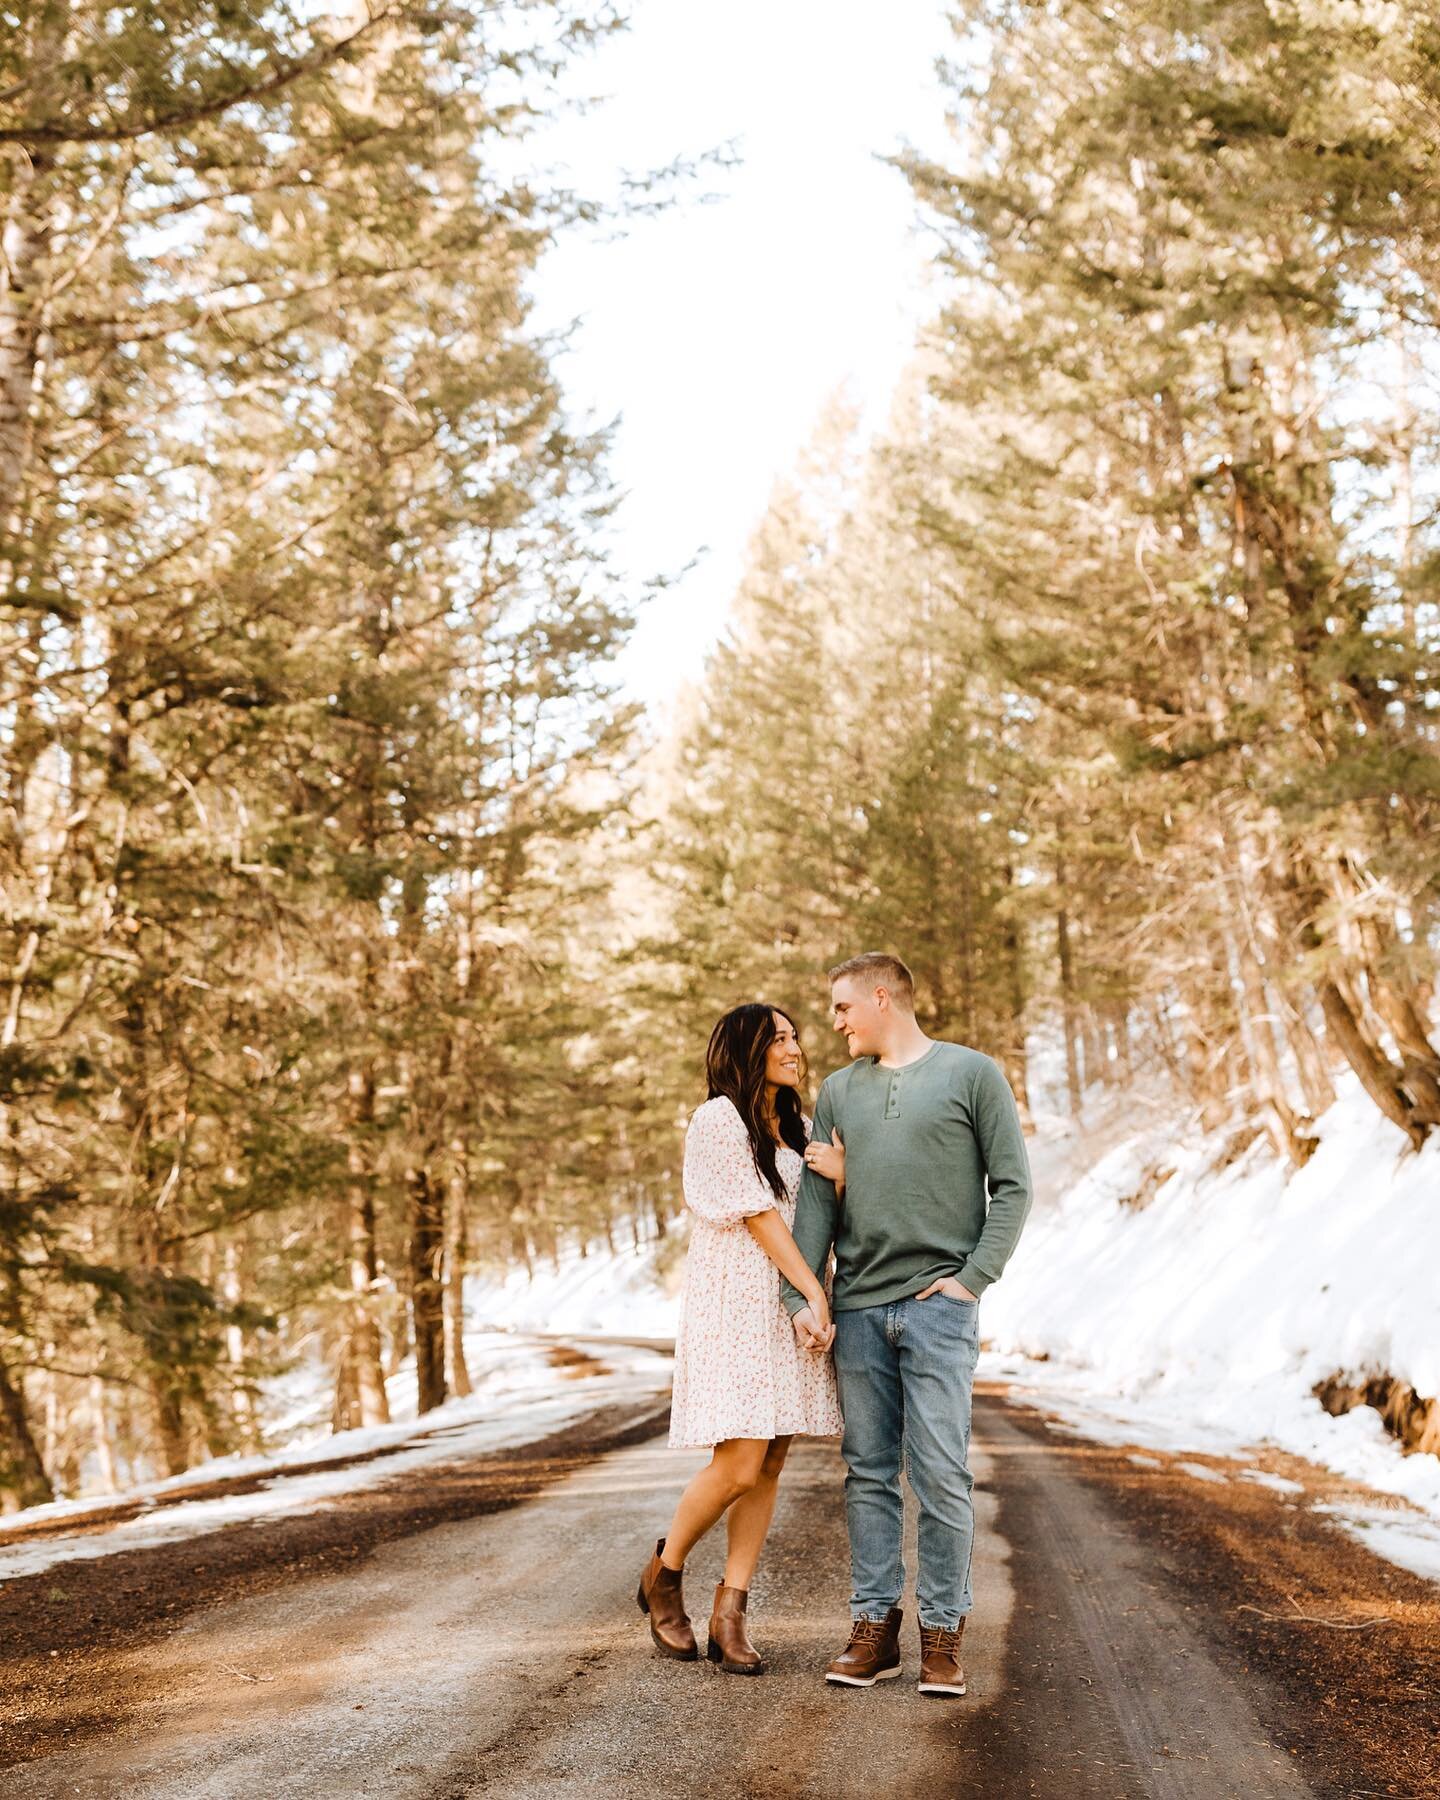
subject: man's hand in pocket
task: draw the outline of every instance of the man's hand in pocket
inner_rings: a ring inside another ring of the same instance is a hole
[[[939,1292],[961,1301],[976,1302],[978,1298],[967,1289],[954,1277],[942,1277],[933,1282],[915,1297],[919,1300],[924,1300]]]

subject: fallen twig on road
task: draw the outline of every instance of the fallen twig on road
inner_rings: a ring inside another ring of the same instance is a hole
[[[246,1682],[255,1683],[270,1682],[274,1680],[273,1675],[254,1675],[228,1665],[218,1665],[222,1672],[228,1673]]]
[[[1348,1621],[1324,1618],[1297,1611],[1289,1615],[1275,1613],[1254,1605],[1242,1604],[1234,1610],[1254,1613],[1268,1620],[1284,1623],[1302,1623],[1318,1625],[1328,1629],[1358,1631],[1393,1622],[1388,1614],[1360,1621]]]

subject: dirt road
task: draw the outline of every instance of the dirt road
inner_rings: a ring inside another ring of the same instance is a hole
[[[845,1549],[838,1456],[831,1445],[797,1446],[752,1607],[755,1634],[772,1661],[768,1676],[749,1681],[655,1658],[632,1598],[638,1562],[696,1460],[652,1439],[524,1477],[522,1456],[509,1459],[510,1502],[372,1542],[352,1561],[300,1563],[286,1580],[171,1620],[137,1619],[87,1675],[86,1652],[69,1651],[0,1785],[12,1800],[81,1795],[144,1800],[256,1800],[294,1796],[531,1800],[560,1791],[601,1800],[698,1796],[1050,1796],[1057,1800],[1221,1800],[1440,1793],[1432,1733],[1435,1589],[1382,1564],[1264,1489],[1235,1493],[1061,1438],[992,1393],[976,1406],[980,1533],[975,1574],[977,1609],[965,1642],[971,1697],[954,1703],[921,1699],[908,1678],[866,1692],[827,1688],[819,1670],[844,1637]],[[1268,1618],[1275,1581],[1322,1594],[1330,1615],[1384,1603],[1386,1623],[1356,1633]],[[691,1565],[690,1610],[703,1618],[720,1551],[706,1545]],[[906,1621],[907,1678],[918,1663],[911,1614]]]

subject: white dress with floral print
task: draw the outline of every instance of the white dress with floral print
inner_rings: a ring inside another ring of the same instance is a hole
[[[686,1135],[683,1186],[692,1221],[685,1294],[677,1341],[669,1444],[673,1447],[708,1447],[732,1438],[767,1439],[787,1434],[834,1435],[842,1430],[831,1355],[801,1351],[779,1296],[780,1273],[743,1223],[747,1217],[773,1209],[791,1226],[803,1159],[786,1145],[777,1146],[777,1167],[786,1195],[780,1202],[755,1167],[747,1130],[733,1102],[723,1097],[707,1101],[693,1115]]]

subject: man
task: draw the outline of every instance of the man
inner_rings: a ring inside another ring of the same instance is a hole
[[[915,1020],[913,977],[898,957],[866,953],[830,970],[835,1029],[844,1034],[853,1062],[824,1081],[816,1106],[811,1158],[835,1165],[820,1145],[843,1144],[845,1170],[832,1183],[806,1160],[793,1234],[810,1267],[822,1275],[833,1243],[836,1257],[832,1327],[823,1333],[800,1292],[783,1283],[784,1300],[802,1346],[821,1349],[833,1338],[844,1430],[845,1492],[853,1575],[851,1640],[825,1671],[828,1681],[861,1688],[900,1674],[903,1508],[899,1479],[902,1460],[919,1504],[920,1693],[947,1697],[966,1693],[959,1643],[971,1604],[972,1476],[967,1465],[980,1295],[1001,1273],[1016,1244],[1031,1202],[1030,1173],[1015,1100],[1000,1067],[978,1050],[927,1038]]]

